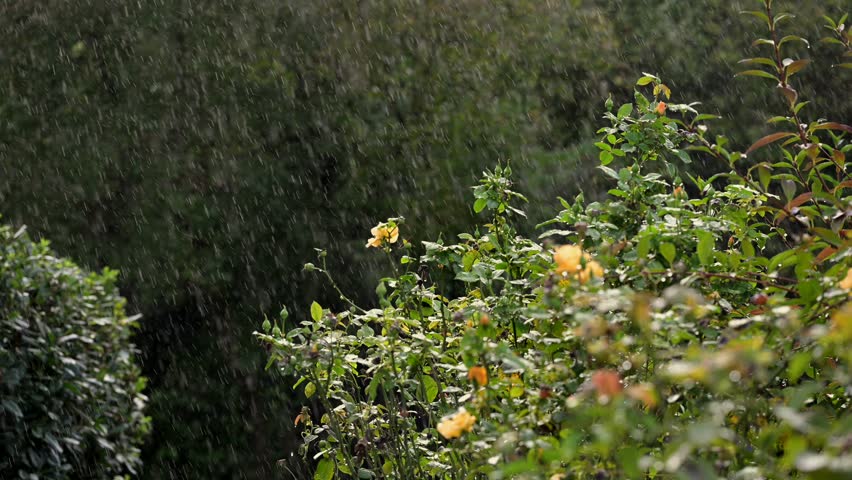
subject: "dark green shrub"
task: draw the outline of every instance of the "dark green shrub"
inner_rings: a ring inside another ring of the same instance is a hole
[[[114,478],[136,473],[140,464],[138,447],[148,428],[148,420],[142,412],[146,399],[141,393],[145,381],[134,362],[136,350],[129,340],[137,319],[124,315],[124,298],[119,296],[115,284],[117,272],[106,270],[101,274],[85,272],[68,260],[55,257],[45,241],[36,243],[30,240],[22,228],[16,232],[3,225],[0,229],[0,478],[53,479],[76,478]]]

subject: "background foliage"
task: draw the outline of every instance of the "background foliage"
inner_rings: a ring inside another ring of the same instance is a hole
[[[23,229],[15,230],[0,225],[0,453],[0,477],[11,479],[121,478],[140,473],[140,448],[149,424],[142,410],[147,399],[142,393],[145,383],[135,362],[138,352],[130,342],[132,330],[137,326],[135,318],[128,318],[124,312],[125,301],[116,290],[116,271],[105,270],[102,274],[86,273],[69,261],[55,257],[45,241],[33,243]]]
[[[109,264],[121,270],[120,285],[134,310],[144,314],[140,343],[155,429],[145,453],[148,476],[268,477],[271,461],[292,448],[290,393],[275,388],[249,338],[258,314],[278,311],[280,304],[303,305],[309,296],[331,306],[338,297],[299,269],[318,244],[336,252],[331,261],[343,287],[359,299],[372,298],[376,260],[363,254],[364,227],[390,215],[418,219],[409,229],[412,241],[461,230],[473,216],[464,198],[475,175],[497,159],[510,159],[523,176],[515,179],[533,201],[550,202],[556,195],[571,196],[582,186],[593,197],[606,189],[588,167],[598,154],[583,143],[599,127],[599,102],[610,93],[623,102],[630,98],[635,71],[653,70],[686,98],[705,98],[707,112],[726,112],[723,121],[733,139],[749,138],[762,129],[762,110],[778,106],[778,98],[746,83],[729,84],[740,51],[750,44],[737,2],[452,1],[354,2],[339,0],[280,2],[273,1],[131,2],[88,0],[77,2],[5,2],[0,9],[4,69],[0,75],[0,209],[8,219],[54,239],[55,249],[95,269]],[[836,12],[844,1],[792,2],[803,17]],[[852,117],[852,99],[825,95],[813,97],[841,118]],[[838,80],[806,72],[813,91],[837,91]],[[529,212],[532,222],[518,226],[522,232],[546,217],[543,209]],[[817,26],[802,21],[803,34],[815,39]],[[714,172],[717,167],[699,162],[692,168]],[[745,98],[754,109],[736,109]]]

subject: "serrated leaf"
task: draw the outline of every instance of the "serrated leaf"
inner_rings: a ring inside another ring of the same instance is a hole
[[[619,109],[616,116],[620,119],[628,116],[633,112],[633,108],[634,108],[632,103],[629,103],[622,105]]]

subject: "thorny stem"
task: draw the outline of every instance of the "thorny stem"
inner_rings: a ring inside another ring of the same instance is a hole
[[[359,306],[352,300],[347,296],[343,292],[328,271],[326,258],[323,255],[321,258],[322,264],[322,268],[318,269],[323,273],[328,280],[331,285],[338,294],[340,299],[344,301],[354,308],[358,310],[362,313],[367,313],[367,311]]]

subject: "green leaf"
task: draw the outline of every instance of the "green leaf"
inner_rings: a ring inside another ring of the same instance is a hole
[[[463,271],[469,272],[472,268],[477,259],[479,259],[480,255],[478,251],[474,250],[470,250],[462,257]]]
[[[766,13],[759,11],[742,11],[739,13],[743,14],[746,14],[754,16],[766,22],[767,26],[770,25],[770,20]]]
[[[372,378],[366,389],[368,395],[371,401],[373,401],[377,398],[379,389],[382,385],[384,381],[386,375],[386,371],[384,368],[380,368],[379,370],[374,373]]]
[[[310,310],[311,316],[314,321],[320,321],[322,317],[323,311],[322,307],[315,301],[310,305]]]
[[[775,61],[769,58],[763,57],[758,57],[754,58],[748,58],[740,60],[738,63],[745,64],[760,64],[769,66],[775,68],[777,68]]]
[[[619,109],[617,113],[617,117],[620,119],[629,116],[633,111],[633,104],[629,103],[622,105]]]
[[[304,393],[305,393],[306,398],[310,398],[315,394],[316,390],[316,385],[312,382],[310,382],[305,385]]]
[[[760,70],[748,70],[735,74],[735,76],[754,76],[771,79],[777,82],[779,80],[776,76],[764,71]]]
[[[707,266],[711,264],[713,260],[713,252],[715,245],[715,239],[711,232],[704,231],[699,231],[698,236],[697,253],[700,261],[703,266]]]
[[[637,247],[637,253],[640,258],[645,258],[649,254],[651,246],[651,241],[649,235],[645,235],[639,239]]]
[[[758,175],[760,183],[764,190],[768,189],[771,179],[771,173],[769,167],[765,164],[761,164],[757,166],[758,170]]]
[[[670,266],[673,265],[676,254],[676,249],[674,245],[670,243],[662,243],[660,246],[660,252],[669,264]]]
[[[696,122],[707,120],[713,120],[720,119],[721,117],[717,115],[709,114],[700,114],[695,117],[693,121]]]
[[[334,477],[335,471],[335,465],[330,459],[323,458],[319,463],[315,472],[314,476],[314,480],[330,480]]]
[[[821,238],[831,244],[837,247],[842,247],[843,242],[839,235],[835,232],[831,230],[824,228],[814,228],[813,231]]]
[[[479,213],[483,210],[484,210],[487,204],[487,200],[484,198],[480,198],[475,201],[473,208],[475,213]]]
[[[788,35],[784,37],[777,43],[779,47],[785,43],[792,41],[798,41],[803,43],[809,47],[810,46],[809,42],[805,39],[801,37],[794,35]]]
[[[426,375],[423,375],[422,380],[426,398],[427,403],[431,403],[437,398],[439,390],[437,382],[430,376]]]
[[[741,246],[742,252],[746,257],[751,258],[755,256],[755,249],[750,240],[750,239],[744,236],[741,240]]]

